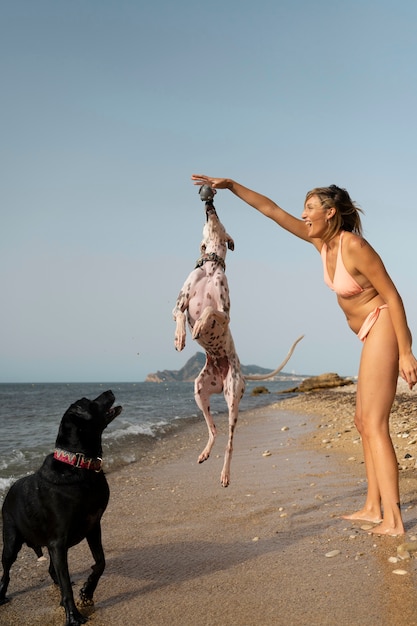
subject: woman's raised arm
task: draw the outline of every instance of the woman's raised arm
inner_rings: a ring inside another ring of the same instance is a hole
[[[283,228],[303,240],[311,242],[307,234],[307,229],[303,220],[295,217],[284,210],[269,198],[245,187],[237,182],[227,178],[218,178],[210,177],[205,175],[193,174],[191,178],[195,185],[208,185],[214,189],[228,189],[243,201],[274,221]]]

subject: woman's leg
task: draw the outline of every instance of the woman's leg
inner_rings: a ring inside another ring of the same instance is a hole
[[[381,496],[373,463],[371,451],[366,438],[362,437],[362,442],[367,482],[367,495],[365,503],[362,509],[351,514],[341,516],[345,519],[377,523],[383,522],[382,521]],[[362,436],[362,417],[361,404],[360,400],[361,396],[360,388],[361,386],[359,377],[357,388],[356,408],[355,419],[355,424],[360,435]]]
[[[380,311],[379,317],[365,341],[362,353],[358,379],[357,400],[357,408],[355,422],[362,439],[368,484],[368,491],[364,509],[346,517],[350,519],[369,520],[373,522],[379,521],[381,517],[381,504],[383,515],[382,523],[372,531],[381,534],[404,534],[404,529],[400,509],[397,460],[389,432],[389,415],[395,395],[398,376],[398,348],[388,309]]]

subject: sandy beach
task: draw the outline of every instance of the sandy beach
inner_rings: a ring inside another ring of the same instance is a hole
[[[411,551],[406,559],[399,558],[404,543],[417,540],[417,430],[416,397],[400,384],[392,415],[391,429],[400,469],[400,484],[406,536],[393,538],[369,535],[365,526],[340,519],[341,515],[361,507],[366,489],[360,440],[353,425],[355,385],[334,390],[306,393],[240,416],[236,434],[230,487],[223,489],[219,481],[227,430],[226,420],[217,423],[219,434],[211,459],[199,466],[196,459],[206,440],[206,429],[203,419],[171,437],[157,442],[143,460],[107,474],[112,496],[102,524],[107,567],[95,593],[95,607],[88,612],[91,626],[125,625],[222,626],[336,626],[400,626],[417,624],[417,552]],[[63,626],[65,614],[59,604],[59,593],[48,577],[48,560],[38,562],[33,552],[24,547],[13,568],[9,592],[11,602],[0,608],[1,626]],[[93,563],[85,541],[70,551],[70,568],[76,596]]]

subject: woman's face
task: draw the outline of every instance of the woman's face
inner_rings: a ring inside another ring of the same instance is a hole
[[[301,216],[305,223],[308,230],[308,236],[311,238],[322,238],[328,229],[328,220],[334,213],[334,209],[324,209],[318,195],[311,195],[304,204],[304,210]]]

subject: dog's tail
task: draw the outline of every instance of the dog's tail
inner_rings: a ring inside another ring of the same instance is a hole
[[[297,344],[303,339],[304,335],[300,335],[292,345],[287,355],[283,361],[275,370],[271,372],[266,374],[252,375],[244,375],[245,380],[265,380],[273,377],[281,371],[287,363],[291,357]]]

